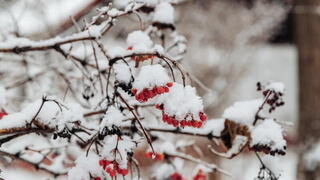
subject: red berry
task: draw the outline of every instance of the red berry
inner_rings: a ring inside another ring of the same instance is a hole
[[[180,125],[181,127],[185,127],[186,125],[186,120],[182,120],[181,122],[180,120]]]
[[[169,92],[169,88],[168,87],[164,87],[166,93]]]
[[[1,119],[8,114],[5,112],[0,112],[0,119]]]
[[[203,112],[199,112],[199,116],[201,121],[206,121],[207,117],[206,116]]]
[[[164,93],[165,91],[166,90],[162,87],[157,87],[157,93],[160,94]]]
[[[133,48],[134,47],[130,46],[126,49],[128,50],[132,50]]]
[[[192,119],[191,124],[193,127],[197,127],[197,123],[194,119],[193,121]]]
[[[178,127],[179,123],[179,121],[177,120],[173,120],[172,123],[174,127]]]
[[[99,177],[95,177],[94,180],[101,180],[101,178]]]
[[[99,165],[101,166],[105,166],[106,165],[106,161],[104,160],[99,160]]]
[[[133,88],[134,89],[131,89],[132,94],[135,95],[137,93],[137,89]]]
[[[166,84],[168,87],[172,87],[173,86],[173,82],[169,82]]]
[[[128,169],[123,169],[122,171],[122,175],[125,176],[128,174]]]

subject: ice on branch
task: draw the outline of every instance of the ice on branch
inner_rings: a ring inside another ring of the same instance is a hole
[[[223,117],[227,119],[231,120],[237,123],[239,123],[243,125],[252,125],[255,119],[256,113],[263,102],[263,100],[261,99],[253,99],[255,100],[246,101],[242,101],[236,102],[231,106],[226,109],[223,114]]]
[[[68,180],[87,180],[92,178],[90,178],[90,174],[94,177],[101,177],[104,175],[103,170],[99,165],[98,163],[99,161],[99,156],[94,153],[89,153],[88,157],[84,154],[78,157],[79,158],[75,161],[75,165],[68,173]]]
[[[188,85],[184,87],[182,84],[174,83],[170,91],[163,100],[162,104],[158,105],[158,109],[162,110],[162,115],[163,121],[176,127],[179,126],[183,127],[187,126],[194,127],[198,128],[202,126],[203,122],[206,121],[206,116],[203,111],[203,102],[201,98],[196,94],[196,89]]]
[[[276,153],[282,155],[286,154],[285,153],[286,147],[286,142],[283,136],[283,130],[281,126],[272,119],[266,119],[251,130],[251,140],[250,147],[257,151],[262,151],[268,154],[275,155]]]
[[[170,3],[166,2],[162,2],[156,6],[155,12],[153,18],[153,22],[165,25],[173,25],[174,23],[174,9],[172,5]]]

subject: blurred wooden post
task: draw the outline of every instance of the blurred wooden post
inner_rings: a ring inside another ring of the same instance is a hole
[[[318,168],[313,171],[307,169],[303,160],[303,156],[312,146],[314,144],[318,142],[320,138],[320,15],[318,11],[320,4],[320,0],[295,0],[296,6],[294,7],[295,27],[295,40],[298,49],[299,67],[299,116],[298,139],[299,137],[299,151],[298,180],[319,180],[320,176],[320,168]]]

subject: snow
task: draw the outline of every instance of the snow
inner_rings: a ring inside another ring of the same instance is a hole
[[[255,100],[244,101],[240,101],[236,102],[231,106],[227,108],[224,112],[222,116],[225,118],[244,125],[252,125],[253,121],[254,123],[256,113],[258,110],[263,101],[262,99],[253,99]]]
[[[163,102],[164,108],[165,113],[170,116],[175,116],[176,121],[177,120],[182,120],[187,116],[192,119],[186,119],[188,120],[195,119],[200,119],[199,114],[199,112],[203,112],[203,103],[201,97],[198,96],[195,88],[188,85],[184,87],[183,85],[176,83],[174,83],[170,90],[166,95]],[[191,115],[192,117],[188,116]]]
[[[194,129],[196,132],[199,131],[199,133],[209,134],[210,133],[215,136],[220,136],[222,131],[224,130],[225,126],[224,127],[225,121],[226,120],[222,118],[220,119],[211,119],[206,122],[205,127],[204,125],[201,129],[197,129],[191,128]]]
[[[153,22],[157,22],[167,24],[173,24],[174,22],[174,9],[172,5],[170,3],[166,2],[162,2],[156,6],[155,12],[153,18]]]
[[[58,104],[50,100],[47,101],[45,101],[39,113],[36,118],[36,120],[46,125],[53,127],[57,126],[59,130],[65,126],[67,122],[82,121],[82,113],[81,109],[79,105],[74,105],[77,107],[65,109],[64,107],[60,108]],[[42,99],[40,99],[28,104],[19,112],[9,114],[3,117],[0,122],[0,128],[3,129],[16,128],[25,126],[28,123],[30,123],[37,113],[40,108],[42,103]]]
[[[165,83],[171,82],[171,81],[165,69],[165,68],[158,64],[154,65],[147,65],[142,67],[140,71],[133,84],[133,88],[137,89],[139,91],[145,88],[150,88],[158,86],[164,86],[167,84]]]
[[[115,17],[121,14],[123,12],[118,10],[119,9],[113,8],[112,9],[108,11],[108,15],[111,17]]]
[[[278,150],[285,150],[284,147],[286,147],[286,142],[283,136],[283,130],[281,126],[272,119],[266,119],[261,123],[259,124],[251,130],[251,141],[250,146],[252,147],[256,145],[266,145],[271,148],[271,151]]]
[[[149,36],[146,33],[139,30],[138,31],[134,31],[129,34],[127,38],[127,45],[130,47],[132,47],[132,50],[135,52],[144,52],[150,50],[152,47],[153,43]]]
[[[104,174],[102,174],[103,170],[99,165],[98,163],[99,161],[99,156],[94,153],[89,153],[89,154],[86,158],[86,154],[85,153],[79,157],[78,158],[75,162],[75,166],[68,172],[68,180],[86,180],[90,179],[90,177],[89,173],[90,173],[95,177],[100,177]]]
[[[105,127],[112,127],[112,125],[119,126],[121,125],[123,120],[126,119],[124,115],[118,109],[113,106],[109,107],[104,117],[103,118],[102,122],[100,124],[100,129],[104,128]]]
[[[280,82],[270,82],[265,85],[265,89],[271,90],[276,92],[279,93],[284,93],[285,89],[285,87],[284,83]]]
[[[120,83],[124,83],[127,84],[131,82],[132,80],[131,70],[130,69],[129,64],[127,64],[121,61],[119,61],[113,65],[113,68],[115,73],[116,81],[117,79]]]
[[[150,7],[155,7],[159,2],[159,0],[136,0],[136,2],[143,3],[147,6]]]
[[[119,46],[115,46],[117,47],[111,47],[108,49],[108,53],[111,58],[119,57],[123,57],[127,52],[125,49]]]
[[[109,161],[111,161],[115,160],[118,164],[121,169],[127,169],[128,161],[128,152],[132,152],[132,149],[137,146],[136,145],[128,136],[121,136],[121,138],[120,138],[116,135],[111,135],[113,136],[109,136],[105,137],[104,141],[104,145],[102,151],[101,149],[101,153],[102,157]],[[118,149],[115,151],[116,147]]]
[[[5,42],[0,42],[0,49],[11,49],[17,47],[36,47],[53,46],[62,42],[67,42],[71,41],[75,39],[81,39],[90,37],[94,37],[98,38],[101,36],[101,32],[103,28],[104,28],[108,21],[106,21],[98,25],[94,25],[90,26],[88,30],[70,35],[65,37],[61,37],[57,36],[53,38],[45,40],[38,41],[34,41],[26,38],[21,37],[17,38],[13,37],[8,38]]]

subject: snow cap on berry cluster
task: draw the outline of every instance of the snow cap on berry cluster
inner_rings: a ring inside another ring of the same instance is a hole
[[[182,120],[189,114],[193,116],[193,119],[200,119],[199,114],[199,112],[203,112],[203,102],[201,98],[196,94],[196,90],[195,88],[188,85],[184,87],[183,85],[176,83],[174,83],[170,90],[170,91],[163,101],[164,112],[168,115],[171,116],[175,116],[176,121],[177,120]]]
[[[263,85],[264,86],[264,90],[271,90],[276,92],[277,93],[281,93],[283,94],[285,90],[285,85],[281,82],[269,82]]]
[[[157,22],[167,24],[173,24],[174,22],[174,9],[172,5],[170,3],[166,2],[162,2],[156,6],[155,12],[153,18],[153,22]]]
[[[115,108],[114,106],[110,106],[107,111],[101,123],[100,124],[100,129],[104,128],[105,127],[112,127],[112,125],[119,126],[123,123],[123,121],[126,117],[121,113],[119,109]]]
[[[266,119],[260,124],[253,128],[251,132],[251,140],[250,147],[259,146],[265,146],[271,148],[270,152],[275,151],[280,151],[284,152],[286,147],[286,142],[283,136],[283,130],[281,126],[272,119]]]
[[[103,176],[102,171],[102,169],[97,162],[99,161],[99,156],[94,153],[89,153],[87,157],[85,153],[83,155],[79,156],[75,162],[75,166],[69,170],[68,175],[68,180],[86,180],[90,179],[90,174],[94,177],[98,177]]]
[[[166,84],[167,83],[171,81],[165,69],[161,65],[157,64],[155,65],[147,65],[142,67],[133,85],[133,88],[137,89],[139,91],[145,88],[149,88],[161,86],[165,86]]]
[[[106,136],[104,140],[104,145],[101,153],[102,157],[109,161],[116,161],[120,169],[127,169],[128,159],[128,152],[132,152],[132,150],[135,146],[136,148],[136,144],[133,140],[126,136],[121,136],[121,138],[116,135],[111,135],[113,136]],[[113,153],[117,153],[116,155]]]
[[[252,125],[255,119],[256,113],[261,105],[263,101],[262,99],[253,99],[255,100],[243,101],[235,102],[234,104],[226,109],[223,114],[223,117],[230,120],[235,121],[233,122],[239,123],[243,125]]]
[[[138,30],[139,31],[135,31],[129,34],[127,38],[127,45],[132,48],[133,51],[139,53],[143,53],[151,49],[153,44],[153,43],[148,34],[142,31]]]

